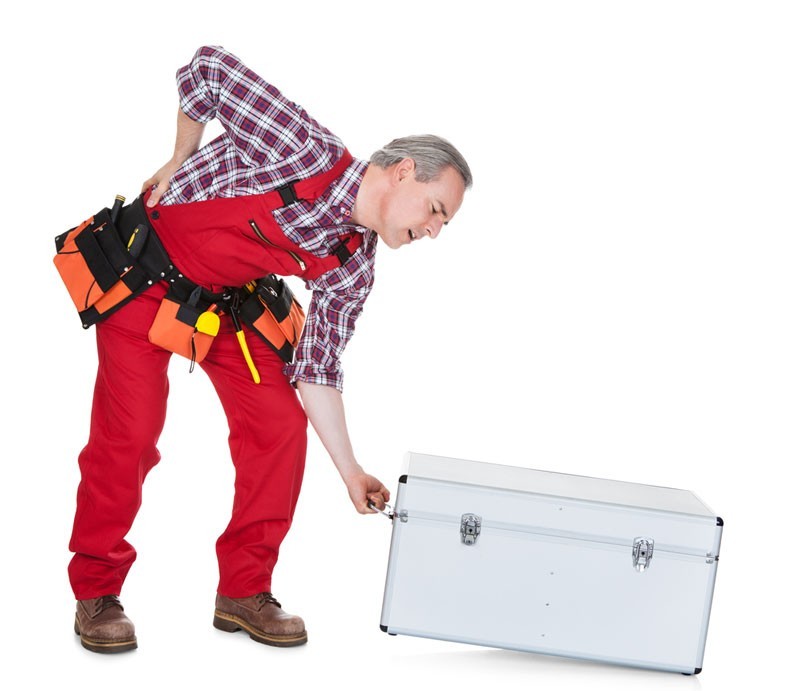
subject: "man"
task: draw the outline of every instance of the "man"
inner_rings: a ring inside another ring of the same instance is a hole
[[[226,631],[246,630],[258,642],[281,646],[300,645],[308,640],[302,618],[285,613],[271,593],[271,576],[280,544],[289,529],[301,484],[305,457],[307,417],[312,423],[346,485],[351,500],[359,513],[371,513],[368,501],[382,509],[390,494],[383,484],[360,468],[350,443],[341,395],[342,375],[339,360],[373,284],[377,238],[393,249],[427,236],[434,239],[459,208],[472,177],[464,158],[448,142],[429,135],[396,140],[374,154],[370,162],[353,159],[335,136],[222,48],[203,46],[177,75],[180,100],[174,157],[144,183],[142,211],[181,275],[209,291],[242,285],[270,273],[303,276],[313,295],[294,361],[287,365],[258,338],[246,339],[262,383],[254,383],[227,315],[201,366],[209,376],[221,400],[230,428],[229,442],[236,475],[232,520],[216,543],[220,575],[213,626]],[[132,625],[117,598],[136,553],[125,537],[139,509],[143,479],[160,458],[156,445],[165,419],[169,352],[150,342],[147,336],[167,288],[160,282],[97,325],[99,364],[89,441],[79,457],[82,476],[70,549],[75,553],[68,571],[77,602],[75,630],[85,648],[97,652],[121,652],[138,646]],[[205,122],[217,117],[225,133],[199,149]]]

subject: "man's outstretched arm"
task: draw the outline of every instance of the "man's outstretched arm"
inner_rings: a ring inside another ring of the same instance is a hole
[[[348,433],[343,402],[341,394],[335,387],[309,383],[298,379],[297,386],[307,415],[324,446],[329,454],[347,487],[350,498],[359,513],[368,514],[374,512],[366,506],[368,501],[372,501],[379,509],[383,509],[391,494],[380,481],[365,472],[356,461]]]

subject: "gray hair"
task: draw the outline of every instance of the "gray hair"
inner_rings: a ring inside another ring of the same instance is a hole
[[[444,139],[434,135],[416,135],[395,139],[371,155],[370,162],[384,169],[397,163],[406,158],[412,158],[415,162],[415,179],[419,182],[429,182],[437,178],[447,166],[452,166],[462,176],[466,190],[472,186],[472,174],[466,161],[460,153],[451,143]]]

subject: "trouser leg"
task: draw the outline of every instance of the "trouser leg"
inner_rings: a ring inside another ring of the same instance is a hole
[[[156,444],[164,424],[168,391],[167,370],[170,353],[149,343],[147,334],[164,290],[157,285],[97,326],[98,371],[93,400],[89,441],[79,456],[81,479],[77,494],[77,507],[69,549],[75,553],[69,565],[70,582],[77,599],[87,599],[109,594],[119,594],[128,571],[136,556],[135,550],[125,539],[139,508],[144,478],[160,459]]]
[[[254,383],[228,321],[223,319],[223,328],[201,366],[208,374],[221,400],[230,428],[229,444],[235,471],[234,499],[231,521],[216,543],[220,574],[218,593],[232,598],[246,597],[271,589],[271,579],[281,543],[290,528],[302,481],[305,460],[307,419],[294,389],[282,373],[283,362],[251,332],[246,332],[249,347],[261,376],[261,384]]]

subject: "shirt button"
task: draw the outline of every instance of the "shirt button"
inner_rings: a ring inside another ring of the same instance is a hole
[[[347,207],[342,206],[341,208],[340,206],[340,213],[346,218],[350,216],[351,212]]]

